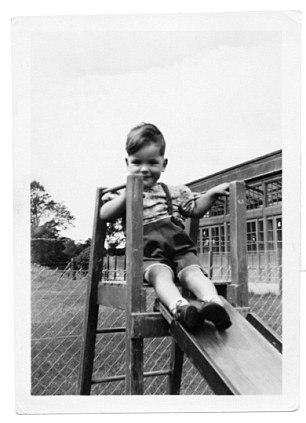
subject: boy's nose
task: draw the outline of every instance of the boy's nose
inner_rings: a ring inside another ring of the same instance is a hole
[[[140,170],[141,173],[148,173],[149,171],[148,167],[143,165]]]

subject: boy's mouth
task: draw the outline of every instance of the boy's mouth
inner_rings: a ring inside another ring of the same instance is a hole
[[[150,176],[144,176],[143,179],[144,184],[147,185],[149,184],[150,185],[154,184],[155,182],[154,178]]]

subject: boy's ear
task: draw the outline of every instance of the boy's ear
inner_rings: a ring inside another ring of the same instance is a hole
[[[165,157],[163,164],[163,170],[164,172],[166,168],[168,163],[168,159],[166,158]]]

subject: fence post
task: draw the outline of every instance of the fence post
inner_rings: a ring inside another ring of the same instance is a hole
[[[124,259],[124,268],[123,275],[123,279],[126,280],[126,269],[127,263],[126,254],[125,252]]]
[[[74,258],[72,258],[70,263],[70,267],[72,272],[72,280],[76,280],[76,264]]]
[[[110,280],[110,256],[108,255],[107,257],[107,261],[106,272],[105,272],[107,277],[106,278],[107,281]]]
[[[126,329],[126,379],[125,381],[126,395],[139,395],[143,394],[143,338],[132,339],[133,313],[145,311],[143,308],[142,294],[143,274],[143,183],[141,175],[129,175],[127,181],[126,217],[127,215],[126,230],[127,235],[126,242],[127,266],[127,297],[126,316],[127,320]]]
[[[116,282],[117,278],[117,257],[115,254],[114,259],[114,279]]]
[[[248,280],[247,257],[247,242],[246,219],[246,200],[245,183],[241,181],[230,182],[230,195],[229,199],[230,213],[230,231],[231,253],[231,267],[232,297],[231,299],[237,307],[246,308],[248,307]]]

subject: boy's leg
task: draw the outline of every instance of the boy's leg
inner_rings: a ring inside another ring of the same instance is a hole
[[[158,298],[183,325],[188,329],[192,329],[197,325],[199,317],[197,309],[193,306],[184,298],[182,296],[173,279],[173,272],[169,267],[162,264],[153,264],[145,272],[145,278],[153,287]]]
[[[145,274],[145,279],[152,285],[155,290],[157,296],[164,305],[171,311],[172,305],[183,298],[179,290],[173,281],[173,275],[172,271],[168,267],[161,264],[151,265],[146,271]]]
[[[191,265],[179,271],[178,278],[180,283],[195,295],[198,300],[205,301],[214,301],[222,305],[222,302],[218,295],[217,291],[214,285],[204,274],[201,268],[197,265]]]

